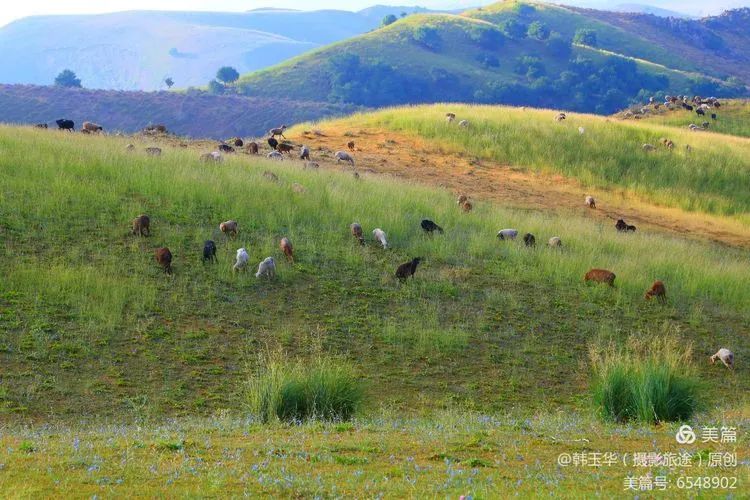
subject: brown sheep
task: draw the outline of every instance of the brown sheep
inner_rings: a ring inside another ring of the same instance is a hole
[[[644,298],[648,300],[656,296],[660,301],[664,302],[666,299],[666,290],[664,285],[662,281],[658,280],[652,284],[649,290],[646,291]]]
[[[350,225],[350,229],[353,236],[359,241],[361,245],[364,245],[365,243],[363,232],[362,228],[360,224],[355,222]]]
[[[95,123],[86,121],[82,123],[82,131],[86,130],[90,133],[95,133],[103,131],[103,127]]]
[[[156,249],[155,254],[155,258],[157,262],[163,269],[165,274],[172,274],[172,269],[171,265],[172,259],[172,255],[170,251],[167,247],[164,247]]]
[[[294,263],[293,249],[292,245],[290,241],[287,237],[283,237],[280,241],[280,248],[286,257],[289,263]]]
[[[255,142],[251,142],[246,145],[246,151],[250,154],[258,154],[259,150],[259,145]]]
[[[586,273],[584,277],[584,282],[593,281],[599,283],[606,283],[610,286],[614,286],[614,282],[616,275],[610,271],[601,269],[591,269]]]
[[[349,141],[347,144],[347,146],[350,151],[354,151],[355,149],[355,145],[354,141]]]
[[[276,148],[278,152],[283,153],[288,153],[295,149],[294,148],[291,144],[283,143],[279,143]]]
[[[233,145],[236,147],[243,147],[244,143],[244,141],[240,138],[234,138],[232,141]]]
[[[233,220],[229,220],[224,222],[220,223],[219,227],[221,232],[227,236],[237,237],[238,231],[238,223]]]
[[[468,199],[467,195],[463,194],[462,194],[458,197],[457,202],[457,203],[459,206],[463,205],[464,202],[468,201]]]
[[[150,219],[147,215],[143,214],[135,218],[132,222],[132,234],[135,235],[146,236],[150,236]]]
[[[466,213],[470,213],[473,208],[473,206],[471,202],[467,200],[466,202],[465,200],[461,206],[462,210]]]

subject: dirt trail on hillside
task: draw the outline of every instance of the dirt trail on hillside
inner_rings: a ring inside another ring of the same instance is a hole
[[[441,187],[456,193],[466,193],[473,199],[500,202],[503,206],[561,212],[570,212],[614,224],[614,219],[623,218],[630,224],[677,234],[683,237],[705,239],[735,247],[750,248],[750,229],[730,219],[652,205],[619,191],[592,189],[586,190],[573,180],[561,176],[538,173],[473,157],[469,155],[437,151],[434,142],[409,135],[374,129],[359,129],[355,132],[330,128],[322,128],[288,137],[292,142],[306,144],[311,150],[312,159],[324,167],[341,169],[332,159],[337,150],[347,151],[347,142],[354,141],[355,149],[352,153],[358,171],[390,175],[397,178]],[[584,206],[584,198],[589,193],[597,199],[597,210],[591,210]]]

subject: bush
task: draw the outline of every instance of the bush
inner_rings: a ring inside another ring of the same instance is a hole
[[[500,30],[490,27],[473,27],[469,33],[470,39],[481,48],[489,50],[497,50],[504,44],[505,38]]]
[[[430,26],[420,26],[414,31],[413,38],[417,43],[433,51],[438,51],[442,44],[442,40],[438,31],[437,28]]]
[[[617,349],[610,344],[606,349],[592,349],[591,354],[594,376],[592,387],[593,402],[602,418],[618,422],[636,421],[653,424],[668,421],[683,421],[690,418],[699,408],[700,384],[693,374],[690,360],[692,351],[690,346],[681,346],[673,336],[649,341],[631,340],[625,349]]]
[[[595,31],[590,29],[578,29],[575,33],[573,40],[574,43],[594,47],[597,45],[597,36]]]
[[[397,21],[397,17],[393,14],[389,14],[385,16],[384,17],[381,23],[382,26],[387,26]]]
[[[525,38],[528,28],[526,25],[520,22],[515,19],[509,19],[500,25],[502,31],[508,38],[515,39],[521,39]]]
[[[312,363],[297,362],[290,364],[277,359],[270,359],[264,363],[264,368],[248,383],[248,401],[250,410],[265,422],[277,419],[284,422],[300,422],[311,419],[341,421],[350,420],[362,401],[363,394],[362,387],[350,366],[330,360],[320,359]]]
[[[527,32],[527,36],[531,38],[543,41],[548,39],[551,33],[549,28],[545,24],[538,21],[533,21],[529,26]]]

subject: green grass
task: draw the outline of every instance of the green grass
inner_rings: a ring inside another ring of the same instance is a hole
[[[248,409],[251,414],[259,416],[264,422],[279,420],[285,422],[301,422],[312,419],[336,421],[350,420],[362,402],[362,388],[352,368],[346,364],[329,359],[319,358],[310,363],[284,361],[279,354],[263,361],[260,370],[248,383]]]
[[[123,151],[128,139],[100,138],[0,127],[0,228],[3,256],[0,266],[0,361],[3,367],[0,407],[4,419],[31,418],[74,419],[84,414],[131,418],[208,414],[222,408],[241,410],[246,380],[259,369],[257,353],[281,348],[291,359],[311,360],[320,355],[339,357],[355,365],[367,388],[362,412],[387,405],[420,415],[457,402],[492,412],[512,406],[581,408],[585,391],[579,364],[585,363],[587,340],[606,331],[622,339],[667,321],[695,344],[700,374],[718,387],[741,393],[750,387],[747,377],[730,377],[703,361],[721,345],[731,346],[740,360],[746,353],[750,271],[743,251],[646,232],[618,235],[611,226],[572,215],[511,210],[479,201],[470,217],[457,210],[451,193],[366,175],[360,181],[341,173],[303,171],[297,163],[272,164],[239,156],[218,165],[205,165],[194,151],[167,148],[160,159]],[[254,265],[270,254],[278,259],[278,279],[270,282],[231,271],[235,250],[244,245]],[[504,226],[532,232],[541,244],[555,234],[563,239],[563,252],[496,241],[495,232]],[[361,248],[349,234],[348,225],[356,219],[367,231],[382,226],[393,248],[385,252],[371,244]],[[617,288],[586,286],[581,277],[591,267],[606,267],[618,274]],[[393,278],[396,266],[414,256],[425,257],[414,279],[403,285]],[[665,281],[670,298],[666,306],[643,301],[643,291],[657,278]],[[165,276],[154,262],[153,248],[168,245],[174,256],[174,277]],[[141,212],[151,215],[153,236],[140,239],[129,234],[130,220]],[[240,221],[240,237],[228,242],[218,232],[218,222],[231,218]],[[217,265],[201,264],[203,240],[213,238],[219,245]],[[296,264],[286,264],[277,247],[280,236],[287,235],[295,246]],[[446,234],[427,239],[418,225],[427,216],[445,228]],[[262,175],[265,170],[275,171],[281,180],[273,183]],[[293,182],[308,188],[303,195],[292,190]]]
[[[627,348],[616,347],[611,345],[592,349],[592,362],[594,369],[594,380],[591,385],[595,405],[603,418],[619,422],[634,420],[650,424],[672,421],[686,421],[696,413],[708,394],[701,392],[700,382],[694,375],[691,345],[685,345],[667,333],[667,335],[649,339],[632,338]]]
[[[554,123],[554,111],[490,106],[471,106],[455,104],[397,108],[346,118],[337,123],[350,127],[379,127],[412,134],[432,140],[437,152],[463,152],[478,158],[536,171],[557,173],[577,180],[584,186],[617,189],[637,194],[655,204],[682,208],[686,210],[733,216],[747,225],[750,202],[750,142],[743,139],[720,139],[716,136],[634,121],[623,122],[590,115],[569,114],[563,123]],[[661,137],[669,137],[677,145],[673,153],[661,148],[651,153],[640,148],[645,142],[658,145]],[[456,112],[458,119],[468,118],[472,125],[465,130],[445,122],[444,115],[448,111]],[[690,154],[684,149],[687,143],[694,149]],[[579,134],[578,126],[584,126],[585,134]]]

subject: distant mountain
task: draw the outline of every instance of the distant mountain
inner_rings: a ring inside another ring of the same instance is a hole
[[[258,97],[280,97],[291,95],[304,99],[351,103],[371,107],[416,103],[454,101],[542,106],[603,113],[610,113],[632,102],[660,92],[720,95],[744,95],[748,67],[736,67],[747,58],[747,29],[736,23],[716,24],[718,19],[695,21],[659,18],[652,15],[601,12],[540,3],[506,1],[456,15],[436,14],[415,14],[386,27],[305,54],[268,69],[243,76],[238,86],[240,93]],[[694,51],[702,50],[702,57],[720,57],[722,64],[704,65]],[[732,82],[723,81],[734,75]]]
[[[692,16],[679,12],[661,8],[650,5],[631,3],[625,3],[623,4],[619,4],[612,8],[613,11],[622,12],[649,14],[661,17],[691,18]]]
[[[85,87],[130,90],[155,90],[164,88],[163,80],[167,76],[172,77],[178,87],[205,85],[222,65],[231,65],[241,72],[258,70],[320,46],[367,32],[379,26],[384,15],[425,10],[413,7],[390,7],[377,6],[358,12],[335,10],[303,11],[264,9],[244,13],[135,11],[100,15],[40,16],[22,19],[0,28],[0,83],[50,84],[61,70],[68,68],[76,72]]]
[[[237,96],[217,96],[199,92],[136,92],[62,88],[52,86],[0,85],[0,121],[7,123],[26,124],[47,123],[53,126],[56,119],[65,118],[74,120],[77,127],[86,120],[102,124],[107,131],[137,132],[150,124],[165,124],[171,132],[180,135],[201,138],[226,138],[234,136],[246,137],[263,135],[272,127],[352,113],[358,109],[354,106],[305,101],[293,101],[286,99],[268,99]]]

